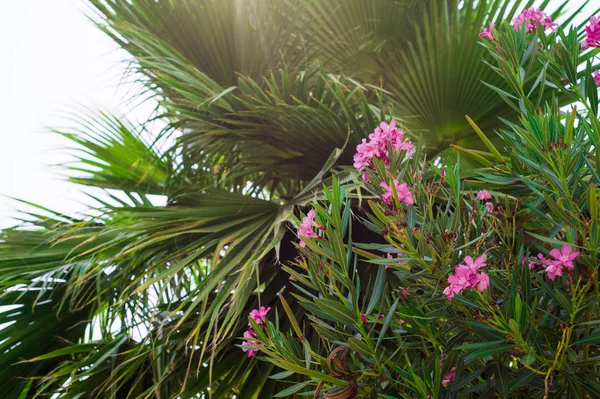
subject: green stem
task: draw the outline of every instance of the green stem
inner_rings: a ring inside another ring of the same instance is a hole
[[[594,267],[593,275],[594,285],[594,291],[596,298],[600,297],[600,285],[598,271],[598,267]]]

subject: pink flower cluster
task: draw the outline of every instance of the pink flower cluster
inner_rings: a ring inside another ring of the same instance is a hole
[[[486,190],[482,190],[477,193],[476,198],[478,200],[486,200],[486,201],[492,198],[491,194]]]
[[[474,261],[472,257],[468,256],[464,260],[465,264],[460,264],[455,267],[454,274],[449,277],[448,280],[449,286],[444,289],[444,293],[447,297],[450,300],[463,290],[469,288],[478,290],[482,292],[490,286],[489,274],[483,272],[477,273],[477,270],[485,266],[486,266],[484,256],[479,256]]]
[[[479,32],[479,37],[484,37],[490,40],[490,41],[494,41],[496,40],[492,32],[493,28],[494,30],[495,24],[493,23],[491,23],[488,29],[484,27],[483,31],[480,34]]]
[[[476,193],[478,194],[475,197],[476,200],[482,201],[486,201],[490,199],[492,199],[492,194],[488,193],[487,190],[482,190]],[[494,204],[493,204],[489,201],[485,203],[485,210],[489,213],[495,212],[494,211]]]
[[[362,176],[363,180],[368,182],[368,178],[367,169],[373,169],[373,160],[376,159],[382,160],[387,167],[390,163],[388,151],[388,142],[393,150],[400,150],[409,151],[413,148],[413,144],[408,141],[404,140],[405,131],[397,129],[395,120],[392,120],[389,125],[383,121],[369,136],[369,141],[362,139],[362,143],[357,146],[357,151],[354,157],[354,166],[359,172],[363,172]]]
[[[527,33],[532,33],[536,28],[538,24],[542,24],[545,30],[549,29],[556,31],[557,24],[553,22],[552,18],[540,9],[533,8],[523,10],[513,21],[513,26],[515,30],[519,31],[525,23]],[[588,24],[584,28],[586,37],[581,44],[582,49],[593,48],[600,48],[600,17],[596,16],[591,16]],[[492,32],[496,25],[491,23],[489,27],[485,28],[479,33],[479,37],[486,38],[494,42],[496,39]],[[594,78],[597,86],[600,87],[600,72],[595,71]]]
[[[413,196],[408,187],[406,183],[399,184],[398,180],[394,178],[393,183],[400,203],[404,203],[410,205],[414,204]],[[383,200],[391,207],[394,203],[394,197],[392,188],[385,182],[381,182],[380,187],[387,191],[382,195]]]
[[[492,198],[491,194],[486,190],[482,190],[477,193],[476,198],[478,200],[482,201],[486,201]],[[485,207],[488,213],[492,213],[494,209],[494,205],[490,202],[485,202]]]
[[[319,236],[313,231],[313,227],[322,228],[318,226],[314,220],[316,216],[315,210],[310,210],[306,216],[302,220],[302,221],[298,227],[298,232],[297,234],[300,239],[301,237],[300,246],[305,248],[306,244],[301,238],[315,238]]]
[[[253,329],[249,328],[250,329],[245,332],[244,331],[243,337],[247,340],[242,342],[242,345],[247,346],[251,346],[258,342],[255,338],[255,333]],[[248,357],[254,357],[258,351],[257,349],[251,348],[242,348],[243,351],[246,352]]]
[[[520,31],[524,23],[526,28],[527,33],[532,33],[536,29],[538,24],[540,24],[543,26],[544,30],[551,29],[555,32],[557,24],[553,22],[551,17],[547,14],[539,9],[533,8],[526,9],[513,20],[513,26],[515,30]]]
[[[600,87],[600,71],[596,70],[593,74],[593,78],[597,87]]]
[[[600,48],[600,17],[594,17],[594,16],[590,18],[589,24],[585,26],[586,38],[582,43],[581,46],[584,49],[591,47],[596,48]]]
[[[266,318],[268,313],[272,308],[261,306],[259,309],[255,309],[250,312],[249,315],[258,325],[264,325],[266,322]],[[247,340],[242,342],[242,346],[247,346],[260,345],[260,342],[256,340],[256,334],[252,327],[250,322],[248,322],[249,328],[242,336]],[[248,357],[254,357],[259,350],[252,348],[242,348],[243,351],[246,352]]]
[[[579,254],[579,252],[573,250],[570,246],[565,244],[559,249],[555,248],[550,251],[550,255],[555,259],[546,259],[541,253],[537,255],[539,262],[529,262],[529,268],[533,269],[538,266],[544,267],[549,279],[550,278],[553,282],[557,276],[562,276],[564,270],[572,270],[574,267],[573,261]]]
[[[268,313],[271,309],[270,307],[266,307],[262,306],[258,309],[255,309],[250,312],[249,315],[256,323],[260,325],[264,325],[266,321],[266,318]]]

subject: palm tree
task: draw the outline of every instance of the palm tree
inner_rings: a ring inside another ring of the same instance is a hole
[[[490,58],[478,43],[480,27],[512,17],[534,1],[485,0],[89,0],[95,24],[135,58],[129,75],[144,86],[136,98],[156,100],[159,105],[153,118],[166,126],[157,132],[108,114],[83,115],[75,129],[57,132],[73,141],[79,163],[68,166],[74,183],[96,189],[87,213],[78,216],[59,214],[31,203],[23,224],[0,233],[0,304],[12,307],[0,314],[0,338],[0,390],[5,398],[59,397],[64,398],[269,398],[282,387],[277,380],[267,378],[275,371],[272,365],[244,358],[238,344],[250,310],[260,305],[276,307],[278,295],[285,295],[299,318],[302,312],[289,293],[295,289],[280,266],[296,257],[295,237],[287,221],[335,175],[349,181],[354,147],[383,119],[395,117],[414,135],[424,137],[431,158],[444,153],[450,143],[469,143],[475,136],[463,115],[468,114],[487,132],[501,125],[500,117],[511,119],[514,112],[489,86],[502,90],[501,79],[484,63]],[[161,196],[167,204],[157,205],[156,196]],[[576,11],[562,20],[569,24]],[[562,6],[551,14],[559,17]]]

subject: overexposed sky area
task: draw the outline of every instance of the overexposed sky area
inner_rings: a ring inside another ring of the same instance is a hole
[[[82,0],[0,0],[2,15],[0,19],[0,75],[2,92],[0,99],[0,196],[0,229],[15,223],[8,218],[15,215],[15,208],[22,207],[6,197],[14,197],[37,203],[61,212],[70,212],[83,209],[81,202],[87,200],[74,185],[64,181],[59,168],[47,166],[67,161],[69,157],[65,149],[69,144],[67,140],[49,131],[49,127],[64,126],[71,114],[100,109],[122,114],[130,107],[124,102],[127,87],[120,85],[127,58],[126,52],[118,50],[114,43],[85,17],[91,13]]]
[[[127,87],[118,88],[128,55],[118,50],[112,41],[92,25],[85,15],[87,5],[81,0],[0,0],[2,15],[0,19],[0,128],[0,196],[0,229],[11,225],[17,204],[6,197],[14,197],[37,203],[61,212],[72,212],[85,208],[81,203],[87,198],[72,185],[64,181],[57,168],[48,167],[69,160],[65,147],[69,144],[57,135],[49,132],[48,127],[63,126],[69,114],[89,108],[93,110],[102,109],[121,115],[125,113],[134,120],[144,117],[144,109],[127,112],[129,106],[124,102]],[[574,9],[582,4],[584,0],[568,0],[568,8]],[[553,0],[551,9],[567,0]],[[592,0],[590,10],[598,0]]]

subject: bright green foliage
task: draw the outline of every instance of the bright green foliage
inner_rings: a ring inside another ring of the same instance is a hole
[[[600,275],[600,241],[597,188],[600,184],[597,155],[598,125],[597,88],[591,73],[599,67],[591,62],[598,49],[582,53],[574,30],[552,34],[525,34],[506,24],[494,31],[496,40],[485,43],[496,60],[491,66],[515,89],[509,92],[493,87],[522,114],[499,132],[505,156],[477,129],[489,152],[461,151],[484,167],[462,174],[459,161],[434,165],[424,160],[418,144],[414,153],[394,152],[389,166],[376,160],[367,183],[324,187],[324,199],[311,205],[317,214],[316,224],[324,227],[318,238],[304,239],[306,246],[298,259],[285,268],[299,291],[283,294],[281,300],[294,328],[289,333],[268,321],[264,327],[253,322],[258,357],[304,378],[310,384],[294,385],[292,390],[334,398],[563,398],[600,398]],[[492,286],[481,289],[464,289],[449,301],[444,290],[467,256],[484,258]],[[380,182],[395,179],[410,186],[415,205],[383,202]],[[551,277],[552,249],[564,247],[577,252],[573,267],[562,266],[562,276]],[[543,89],[555,99],[559,92],[572,97],[586,111],[560,111],[556,102],[539,103]],[[296,301],[310,313],[304,325],[287,309]],[[355,232],[354,218],[375,234],[367,241]],[[476,199],[475,192],[486,187],[493,196],[488,200]],[[308,329],[315,330],[321,339],[305,339]],[[587,60],[587,68],[569,75],[581,61]],[[527,67],[530,63],[544,66],[542,70]],[[290,390],[279,393],[288,397]]]
[[[577,243],[589,222],[575,217],[595,195],[597,177],[593,117],[578,113],[567,128],[556,107],[585,99],[591,110],[595,108],[587,63],[592,57],[574,51],[582,26],[567,34],[565,51],[556,36],[539,37],[557,50],[526,56],[530,38],[520,35],[501,37],[500,44],[515,47],[514,56],[525,58],[522,77],[518,62],[504,66],[492,47],[486,49],[477,35],[483,25],[508,20],[534,1],[416,0],[89,0],[93,21],[135,59],[125,75],[141,88],[134,101],[154,100],[158,105],[152,119],[139,125],[107,114],[82,115],[73,128],[57,132],[74,142],[76,162],[65,166],[70,180],[90,192],[89,208],[79,215],[63,215],[27,202],[21,225],[0,232],[0,304],[15,306],[0,313],[0,390],[2,398],[268,398],[297,382],[287,393],[299,395],[312,386],[305,376],[339,386],[345,378],[331,377],[325,363],[332,341],[319,341],[326,334],[348,334],[315,321],[343,294],[351,314],[336,305],[339,320],[355,320],[359,310],[403,309],[374,257],[367,268],[361,263],[377,255],[379,231],[384,226],[395,234],[405,225],[390,225],[387,208],[375,203],[367,212],[361,207],[380,188],[356,189],[357,177],[350,166],[356,145],[383,120],[396,119],[421,143],[404,177],[421,189],[415,199],[420,206],[407,211],[411,226],[424,225],[434,236],[415,235],[413,255],[428,253],[417,266],[436,265],[413,282],[429,289],[428,280],[446,275],[459,247],[478,237],[475,232],[491,222],[486,214],[468,224],[462,190],[485,184],[510,195],[505,205],[509,216],[517,194],[523,197],[514,229],[523,226],[538,236],[502,232],[504,239],[528,243],[540,238]],[[295,260],[298,253],[289,221],[299,217],[308,201],[324,200],[319,222],[331,226],[328,251],[311,242],[308,249],[330,261],[342,261],[335,275],[319,276],[340,292],[330,293],[323,286],[312,292],[300,275],[294,283],[283,269],[316,261]],[[290,329],[303,338],[281,338],[269,364],[245,358],[239,347],[248,312],[262,304],[274,307],[271,337]],[[425,169],[424,177],[411,177],[424,161],[447,151],[451,142],[460,147],[463,172],[449,168],[443,185],[437,168]],[[528,137],[537,123],[543,142],[562,135],[568,144],[556,166],[526,141],[514,143],[514,137]],[[392,339],[376,337],[373,344],[353,338],[352,345],[364,351],[385,351]],[[474,123],[486,132],[507,125],[509,129],[481,144]],[[583,94],[556,89],[563,77],[577,83]],[[577,262],[595,262],[587,245]],[[390,319],[385,334],[396,334],[399,321]],[[278,305],[282,291],[288,295],[289,306]],[[508,265],[526,249],[521,249],[503,261]],[[311,295],[322,291],[328,294],[313,304]],[[152,121],[159,120],[165,129],[152,131]],[[564,6],[550,13],[560,21]],[[511,145],[492,151],[504,139]],[[576,10],[561,20],[569,24]],[[397,159],[394,168],[407,166]],[[545,206],[560,217],[549,216]],[[296,374],[281,374],[281,367]],[[367,377],[377,382],[380,373]],[[443,235],[456,234],[456,242]]]

